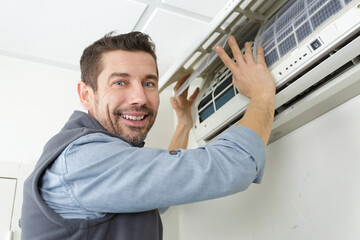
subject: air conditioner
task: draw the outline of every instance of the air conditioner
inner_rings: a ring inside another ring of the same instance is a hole
[[[292,0],[288,1],[258,0],[229,0],[227,4],[211,22],[201,38],[186,53],[181,59],[172,66],[160,80],[160,91],[164,89],[185,74],[192,73],[176,94],[177,95],[190,86],[200,85],[200,92],[192,108],[192,113],[194,121],[193,132],[197,141],[201,144],[205,144],[214,139],[223,131],[236,123],[242,116],[249,101],[246,97],[240,95],[232,84],[232,74],[223,64],[213,49],[218,44],[223,45],[226,51],[230,54],[230,49],[226,44],[226,38],[230,34],[235,36],[240,47],[247,41],[253,42],[254,50],[258,44],[264,47],[266,61],[275,80],[277,89],[275,117],[270,142],[275,140],[337,106],[360,93],[360,0]]]

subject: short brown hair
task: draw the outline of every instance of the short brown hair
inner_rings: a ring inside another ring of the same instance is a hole
[[[97,90],[97,78],[103,69],[101,62],[102,56],[103,53],[114,50],[139,51],[143,51],[148,53],[154,58],[157,68],[157,60],[155,52],[155,45],[151,39],[148,35],[140,32],[132,32],[124,34],[114,35],[114,32],[110,32],[100,39],[89,46],[85,49],[82,56],[80,60],[81,76],[81,80],[87,84],[95,91]]]

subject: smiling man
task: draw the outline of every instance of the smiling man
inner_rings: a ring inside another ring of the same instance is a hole
[[[178,124],[168,150],[143,147],[146,136],[155,121],[159,105],[158,72],[154,45],[148,36],[139,32],[132,32],[127,34],[116,35],[108,34],[85,49],[80,62],[82,78],[77,87],[80,100],[87,113],[75,111],[60,132],[48,141],[34,171],[25,182],[21,222],[22,238],[28,240],[81,239],[158,240],[162,239],[162,223],[157,209],[226,196],[247,189],[252,182],[259,183],[262,177],[265,163],[265,147],[269,138],[274,111],[275,85],[269,70],[266,66],[262,48],[257,49],[257,63],[253,58],[250,44],[246,44],[244,56],[241,52],[233,36],[229,37],[229,44],[236,60],[232,60],[219,45],[216,50],[221,59],[232,72],[234,77],[233,81],[240,93],[250,98],[250,102],[244,116],[237,125],[226,131],[216,140],[206,146],[195,149],[185,150],[192,123],[190,108],[198,93],[198,89],[188,98],[187,91],[177,98],[172,98],[172,104],[178,119]],[[175,87],[176,91],[187,78],[183,77]]]
[[[84,81],[80,82],[78,86],[78,90],[81,102],[84,108],[88,110],[90,115],[99,121],[100,124],[108,131],[124,138],[136,146],[141,146],[148,132],[152,126],[155,120],[159,104],[158,79],[157,68],[155,60],[153,56],[146,52],[138,51],[115,50],[106,52],[102,55],[102,70],[98,76],[97,86],[95,92],[92,86]]]

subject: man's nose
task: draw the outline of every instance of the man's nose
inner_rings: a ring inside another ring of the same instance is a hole
[[[145,90],[142,84],[138,83],[140,84],[133,84],[132,88],[130,90],[128,98],[128,103],[132,105],[145,105],[146,103],[146,95]]]

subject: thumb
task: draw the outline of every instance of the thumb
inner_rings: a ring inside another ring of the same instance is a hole
[[[171,97],[170,100],[172,106],[174,110],[177,110],[179,107],[179,105],[176,98],[175,97]]]

